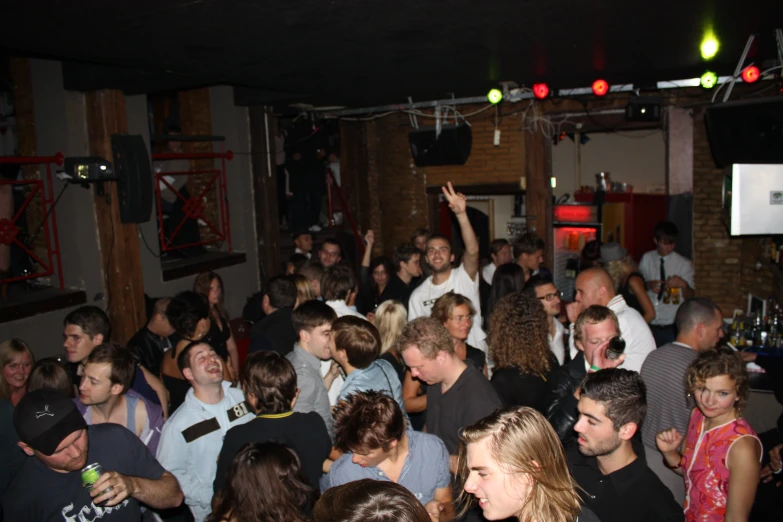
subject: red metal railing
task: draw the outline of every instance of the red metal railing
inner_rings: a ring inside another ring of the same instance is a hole
[[[343,215],[348,221],[350,225],[361,254],[363,255],[365,251],[365,246],[361,236],[358,231],[347,203],[338,184],[336,182],[331,169],[326,167],[326,178],[328,209],[328,218],[330,227],[334,227],[334,217],[332,195],[332,190],[335,190],[340,201],[342,208]]]
[[[229,211],[226,184],[226,162],[233,159],[233,152],[229,150],[225,152],[213,153],[161,153],[152,155],[153,161],[177,160],[190,160],[221,159],[221,169],[209,169],[182,171],[163,171],[155,173],[155,190],[157,205],[161,251],[168,252],[190,247],[226,242],[229,253],[232,249]],[[175,194],[176,198],[183,202],[183,210],[184,216],[167,238],[164,225],[164,216],[162,208],[161,183]],[[197,223],[200,218],[216,235],[215,239],[187,243],[174,245],[173,242],[188,220],[195,220]],[[210,175],[206,185],[198,195],[186,197],[175,188],[167,178],[197,175]],[[212,223],[204,214],[205,206],[203,202],[205,196],[217,185],[218,215],[219,223]]]
[[[62,166],[65,158],[60,152],[53,156],[22,156],[18,157],[0,156],[0,163],[5,164],[27,165],[40,164],[44,165],[46,169],[46,179],[30,180],[10,180],[0,179],[0,185],[21,186],[29,188],[25,199],[10,220],[6,218],[0,219],[0,243],[9,247],[15,245],[22,249],[32,262],[40,266],[43,270],[7,278],[0,278],[0,284],[2,284],[51,276],[56,273],[60,289],[64,288],[56,214],[54,207],[51,168],[51,164]],[[33,249],[33,245],[25,245],[18,237],[20,229],[19,222],[25,215],[30,204],[38,194],[41,199],[41,211],[44,219],[40,226],[40,231],[36,231],[36,235],[43,233],[46,249],[45,256],[38,255]]]

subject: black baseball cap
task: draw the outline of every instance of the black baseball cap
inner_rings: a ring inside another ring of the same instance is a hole
[[[71,399],[59,391],[51,389],[38,389],[25,394],[16,407],[14,413],[14,422],[19,439],[27,445],[45,455],[50,456],[55,452],[59,444],[70,434],[87,427],[86,422]]]
[[[311,235],[310,231],[306,229],[298,229],[300,230],[296,230],[292,233],[292,237],[294,241],[295,240],[302,235]]]

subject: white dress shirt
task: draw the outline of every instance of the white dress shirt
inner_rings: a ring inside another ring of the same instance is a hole
[[[687,282],[691,289],[695,289],[694,280],[694,271],[692,261],[674,251],[667,256],[663,257],[665,276],[679,276]],[[649,290],[647,292],[655,308],[656,317],[650,324],[662,326],[673,325],[677,311],[684,300],[682,293],[678,304],[668,304],[658,300],[658,295]],[[639,265],[639,269],[646,281],[660,280],[660,262],[662,258],[655,249],[644,254]]]
[[[561,367],[564,363],[565,359],[565,348],[563,338],[565,329],[562,323],[555,316],[551,319],[554,323],[555,327],[555,331],[554,335],[549,335],[548,337],[550,349],[557,359]]]
[[[487,284],[492,284],[493,277],[497,267],[494,263],[491,262],[485,266],[481,271],[482,277]]]

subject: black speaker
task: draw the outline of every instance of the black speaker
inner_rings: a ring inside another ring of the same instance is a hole
[[[718,168],[733,164],[783,164],[783,97],[757,100],[731,102],[710,107],[706,110],[705,119],[708,137],[713,158]]]
[[[118,179],[117,184],[121,223],[141,223],[149,221],[153,203],[153,178],[151,164],[144,141],[141,136],[114,134],[111,138],[114,168],[114,174]]]
[[[470,155],[472,144],[472,133],[471,128],[467,123],[456,125],[443,125],[440,135],[436,137],[436,127],[427,127],[413,130],[409,132],[409,141],[413,158],[417,166],[456,165],[464,165]]]

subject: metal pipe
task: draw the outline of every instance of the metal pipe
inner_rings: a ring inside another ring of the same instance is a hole
[[[746,58],[752,44],[756,36],[752,34],[749,37],[743,52],[738,62],[732,79],[730,82],[726,92],[724,95],[723,102],[725,102],[728,100],[733,89],[733,87],[742,70],[742,66]]]

